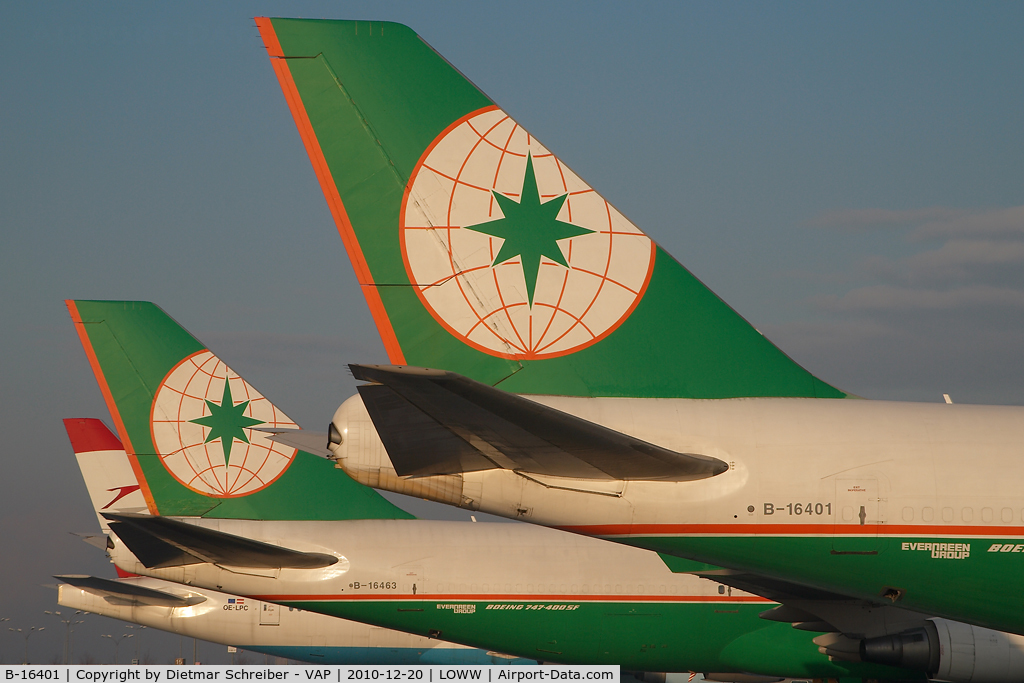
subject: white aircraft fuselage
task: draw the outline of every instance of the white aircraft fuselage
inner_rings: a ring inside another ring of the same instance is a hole
[[[338,562],[318,569],[259,569],[202,563],[158,569],[145,568],[116,536],[111,558],[126,571],[345,618],[522,657],[561,663],[617,663],[627,670],[666,671],[782,671],[817,677],[847,675],[861,665],[829,661],[811,641],[811,635],[783,623],[762,620],[757,614],[774,606],[773,602],[685,573],[674,573],[655,553],[598,540],[520,524],[438,522],[422,520],[380,520],[287,522],[185,518],[198,526],[302,551],[333,555]],[[859,669],[856,675],[881,675],[894,669]],[[765,659],[765,637],[773,639],[773,659]]]
[[[434,477],[398,478],[358,395],[340,406],[333,423],[345,437],[335,450],[338,465],[360,482],[490,513],[613,540],[695,560],[1001,630],[1024,633],[1024,581],[1019,580],[1024,541],[1024,408],[914,403],[845,399],[761,398],[706,400],[528,396],[532,400],[676,452],[711,456],[729,464],[729,470],[714,477],[685,482],[570,479],[497,469]]]
[[[60,605],[212,642],[235,646],[256,652],[312,663],[337,664],[479,664],[536,663],[446,642],[251,599],[246,599],[212,590],[191,588],[159,579],[141,576],[118,580],[122,583],[184,597],[203,598],[199,604],[177,607],[114,599],[65,583],[58,585]]]

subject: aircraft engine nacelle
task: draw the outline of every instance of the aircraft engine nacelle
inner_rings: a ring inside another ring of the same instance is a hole
[[[1006,633],[962,623],[937,618],[929,620],[928,626],[897,634],[861,640],[860,655],[863,661],[926,671],[931,678],[958,683],[1010,683],[1024,681],[1024,636]]]

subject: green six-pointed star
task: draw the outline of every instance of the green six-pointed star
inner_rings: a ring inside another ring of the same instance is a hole
[[[529,304],[532,308],[541,256],[569,268],[557,241],[595,232],[593,230],[556,219],[568,195],[564,194],[546,202],[541,201],[532,159],[532,155],[528,154],[523,186],[519,202],[492,190],[492,194],[503,213],[503,218],[463,228],[500,238],[504,240],[492,266],[520,256],[527,290]]]
[[[242,429],[264,423],[263,421],[244,416],[244,412],[249,404],[248,400],[237,405],[233,404],[228,378],[225,376],[222,403],[218,405],[207,399],[206,403],[211,415],[189,421],[210,428],[204,443],[208,443],[220,437],[226,466],[229,461],[229,456],[234,439],[249,443]]]

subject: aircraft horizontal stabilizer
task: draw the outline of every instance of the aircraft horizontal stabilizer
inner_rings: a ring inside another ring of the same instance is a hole
[[[726,462],[702,455],[675,452],[450,372],[401,366],[350,365],[355,379],[375,383],[358,386],[360,395],[399,476],[425,476],[501,468],[542,475],[585,479],[689,481],[711,477],[729,469]]]
[[[328,434],[324,432],[317,432],[301,429],[270,428],[252,427],[251,430],[270,434],[269,440],[289,446],[308,453],[325,457],[332,457],[332,453],[328,448]]]
[[[233,567],[272,569],[288,568],[309,569],[326,567],[336,563],[338,558],[327,554],[298,551],[158,516],[103,513],[109,521],[111,529],[147,568],[179,566],[204,562]]]
[[[109,537],[103,533],[75,532],[69,532],[73,535],[78,537],[85,542],[101,550],[106,551]]]
[[[207,597],[196,595],[186,597],[174,595],[169,593],[139,586],[129,582],[106,579],[87,575],[55,575],[54,578],[78,588],[100,596],[113,604],[176,607],[184,607],[196,605],[206,601]]]

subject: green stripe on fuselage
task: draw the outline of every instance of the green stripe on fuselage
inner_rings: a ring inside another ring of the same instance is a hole
[[[609,539],[638,547],[699,561],[714,561],[717,565],[749,571],[864,599],[879,600],[888,589],[902,591],[895,605],[927,614],[957,620],[967,613],[972,615],[972,623],[996,630],[1024,633],[1021,611],[1024,597],[1018,578],[1024,568],[1024,552],[988,552],[991,546],[1024,544],[1021,537],[893,537],[766,536],[618,537]],[[926,543],[950,545],[950,550],[921,550],[917,545]],[[963,544],[971,547],[964,557]]]
[[[564,664],[618,664],[625,670],[660,671],[746,671],[793,677],[826,678],[925,679],[910,672],[880,666],[828,661],[811,641],[815,634],[795,630],[788,624],[768,622],[757,616],[772,604],[723,602],[679,603],[627,601],[597,601],[461,600],[439,597],[422,600],[385,600],[289,601],[286,605],[428,636],[439,631],[435,636],[482,648]],[[489,605],[522,605],[522,609],[488,609]],[[457,614],[452,606],[466,606]],[[576,609],[556,609],[577,604]]]

